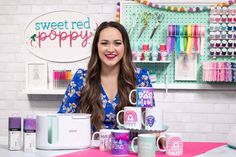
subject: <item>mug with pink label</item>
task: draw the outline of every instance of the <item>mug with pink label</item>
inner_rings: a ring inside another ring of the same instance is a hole
[[[97,134],[98,136],[99,134],[99,143],[94,146],[99,147],[100,150],[103,151],[107,151],[111,150],[111,131],[114,129],[100,129],[102,130],[93,133],[92,137],[92,141],[94,141]]]
[[[113,130],[111,134],[111,151],[112,155],[119,155],[123,156],[124,155],[128,155],[129,149],[129,130]]]
[[[123,128],[132,129],[141,129],[142,127],[142,112],[141,108],[137,107],[124,107],[124,110],[120,110],[117,114],[116,118],[117,122],[119,125],[125,127]],[[119,117],[121,113],[124,113],[124,124],[121,124],[119,120]]]
[[[166,133],[165,136],[162,135],[158,137],[157,142],[158,143],[161,138],[164,138],[165,140],[165,148],[163,149],[158,146],[160,145],[157,145],[158,149],[159,150],[166,153],[168,155],[176,156],[180,156],[183,155],[183,144],[182,135],[179,133]]]
[[[129,99],[130,103],[137,106],[138,107],[148,108],[149,107],[153,107],[155,106],[154,101],[154,91],[153,87],[137,87],[137,88],[132,90],[129,94]],[[132,99],[132,95],[135,91],[136,93],[136,102],[133,102]]]

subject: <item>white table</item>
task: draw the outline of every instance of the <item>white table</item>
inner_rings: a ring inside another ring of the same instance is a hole
[[[0,137],[0,157],[51,157],[53,156],[65,154],[75,152],[80,150],[37,150],[30,152],[25,152],[22,150],[16,151],[12,151],[8,150],[8,138],[6,137]]]

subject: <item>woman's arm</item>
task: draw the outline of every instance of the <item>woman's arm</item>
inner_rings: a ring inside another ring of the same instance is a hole
[[[73,113],[77,112],[78,104],[78,102],[80,98],[80,93],[82,89],[84,86],[86,74],[86,71],[82,69],[78,69],[74,76],[72,80],[69,84],[66,91],[60,107],[58,113]]]

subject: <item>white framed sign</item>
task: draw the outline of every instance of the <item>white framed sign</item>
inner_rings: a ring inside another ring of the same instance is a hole
[[[31,63],[26,63],[26,89],[31,90],[47,89],[48,87],[48,82],[47,67],[47,63],[43,63],[29,62]]]
[[[24,34],[24,39],[26,47],[35,55],[40,58],[49,61],[62,63],[71,62],[75,62],[89,57],[91,52],[91,47],[93,38],[97,27],[98,27],[98,23],[91,17],[87,15],[74,11],[68,11],[62,10],[64,11],[59,11],[51,12],[41,15],[30,22],[26,28]]]
[[[188,55],[186,53],[182,53],[177,57],[177,55],[175,55],[175,80],[193,81],[196,81],[197,79],[197,53],[193,53]]]

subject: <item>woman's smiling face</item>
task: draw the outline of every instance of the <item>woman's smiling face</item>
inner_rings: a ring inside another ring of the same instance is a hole
[[[104,66],[112,67],[117,65],[122,58],[124,54],[124,45],[123,41],[122,36],[118,29],[111,27],[107,27],[109,28],[106,28],[100,32],[99,40],[97,45],[98,47],[98,54],[102,64]]]

